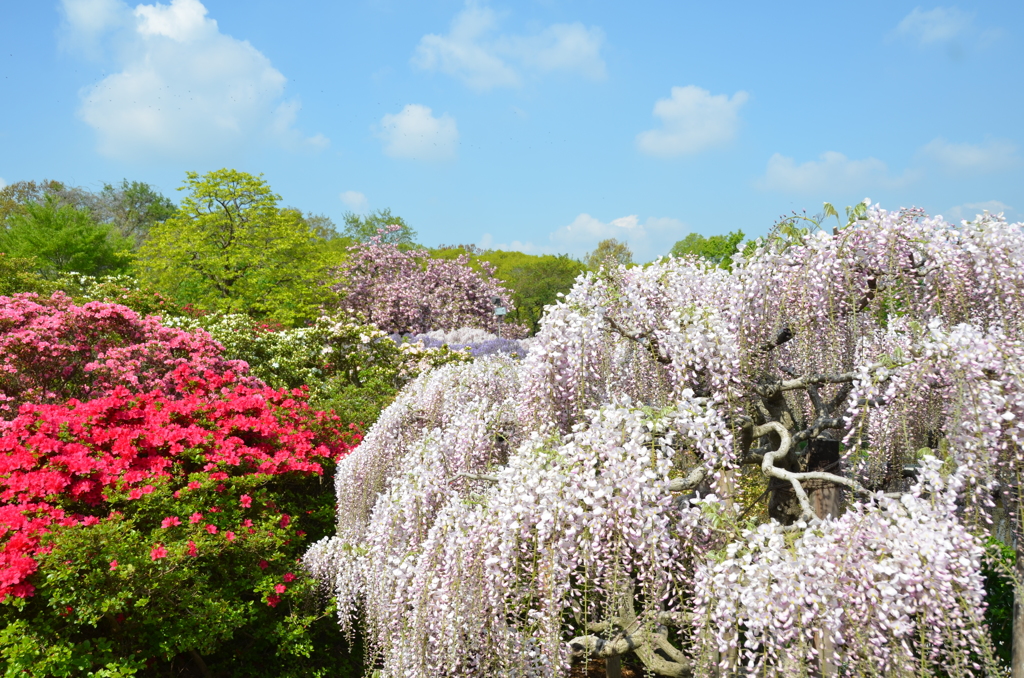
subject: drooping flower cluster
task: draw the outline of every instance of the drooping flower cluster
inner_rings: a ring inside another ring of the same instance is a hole
[[[310,550],[305,562],[337,594],[342,625],[350,629],[360,621],[386,675],[556,676],[574,656],[604,657],[632,652],[656,675],[701,675],[713,666],[749,675],[780,676],[824,671],[910,675],[940,664],[949,675],[975,675],[978,663],[992,660],[982,628],[983,598],[978,535],[988,529],[992,492],[1003,475],[1019,471],[1024,394],[1024,231],[990,215],[957,227],[914,211],[888,212],[875,207],[862,219],[832,233],[797,232],[763,242],[727,272],[684,258],[582,276],[563,302],[550,309],[525,361],[484,360],[427,374],[409,386],[337,472],[339,534]]]

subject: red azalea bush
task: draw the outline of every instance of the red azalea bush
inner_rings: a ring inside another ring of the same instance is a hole
[[[221,346],[203,330],[190,332],[163,326],[157,316],[143,317],[125,306],[103,302],[93,302],[77,305],[64,293],[56,292],[49,299],[30,293],[0,297],[0,418],[11,419],[23,403],[61,402],[71,398],[85,399],[108,395],[119,385],[135,391],[173,392],[175,386],[172,374],[177,367],[187,365],[195,374],[232,372],[237,375],[245,375],[248,368],[244,362],[224,360]]]
[[[0,639],[0,670],[10,675],[65,675],[86,669],[107,671],[101,675],[160,675],[185,662],[200,670],[235,675],[305,675],[346,672],[344,655],[315,653],[318,643],[338,644],[336,624],[313,601],[313,584],[295,563],[311,542],[330,532],[333,522],[333,497],[322,476],[360,440],[333,415],[310,409],[303,390],[288,391],[240,384],[232,373],[198,375],[185,363],[168,374],[171,386],[133,394],[121,385],[91,401],[70,400],[62,404],[23,404],[14,420],[0,422]]]

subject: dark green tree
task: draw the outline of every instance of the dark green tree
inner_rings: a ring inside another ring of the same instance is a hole
[[[682,240],[675,243],[670,252],[672,256],[680,257],[688,255],[695,255],[711,262],[722,268],[730,268],[732,264],[732,257],[738,252],[740,243],[746,237],[741,229],[724,235],[715,235],[707,237],[696,233],[690,233]]]
[[[93,212],[99,221],[111,224],[120,235],[132,241],[136,248],[141,245],[153,225],[167,220],[175,214],[177,208],[172,201],[155,190],[146,183],[124,179],[118,187],[106,183],[103,189],[96,197],[93,207]]]

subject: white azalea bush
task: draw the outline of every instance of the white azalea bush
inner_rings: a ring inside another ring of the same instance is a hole
[[[993,528],[994,505],[1015,506],[1024,408],[1024,231],[991,215],[956,226],[915,211],[887,212],[876,207],[832,233],[788,230],[761,243],[727,271],[684,258],[583,276],[563,302],[550,309],[524,361],[495,356],[425,372],[406,388],[337,471],[338,532],[310,549],[304,561],[336,597],[342,628],[362,631],[373,661],[384,676],[564,676],[574,661],[633,654],[656,676],[981,675],[998,671],[984,624],[983,541]]]

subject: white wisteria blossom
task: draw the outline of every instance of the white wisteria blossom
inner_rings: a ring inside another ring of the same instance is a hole
[[[525,360],[492,356],[423,373],[406,388],[337,471],[338,531],[312,548],[304,561],[336,598],[342,628],[363,633],[371,662],[382,676],[565,676],[574,662],[632,654],[653,674],[668,676],[981,676],[999,672],[984,622],[984,582],[980,572],[987,538],[995,528],[1016,530],[1024,421],[1024,227],[987,215],[955,226],[912,209],[890,213],[875,206],[856,211],[848,224],[828,232],[787,222],[723,270],[689,258],[586,274],[546,316]]]

